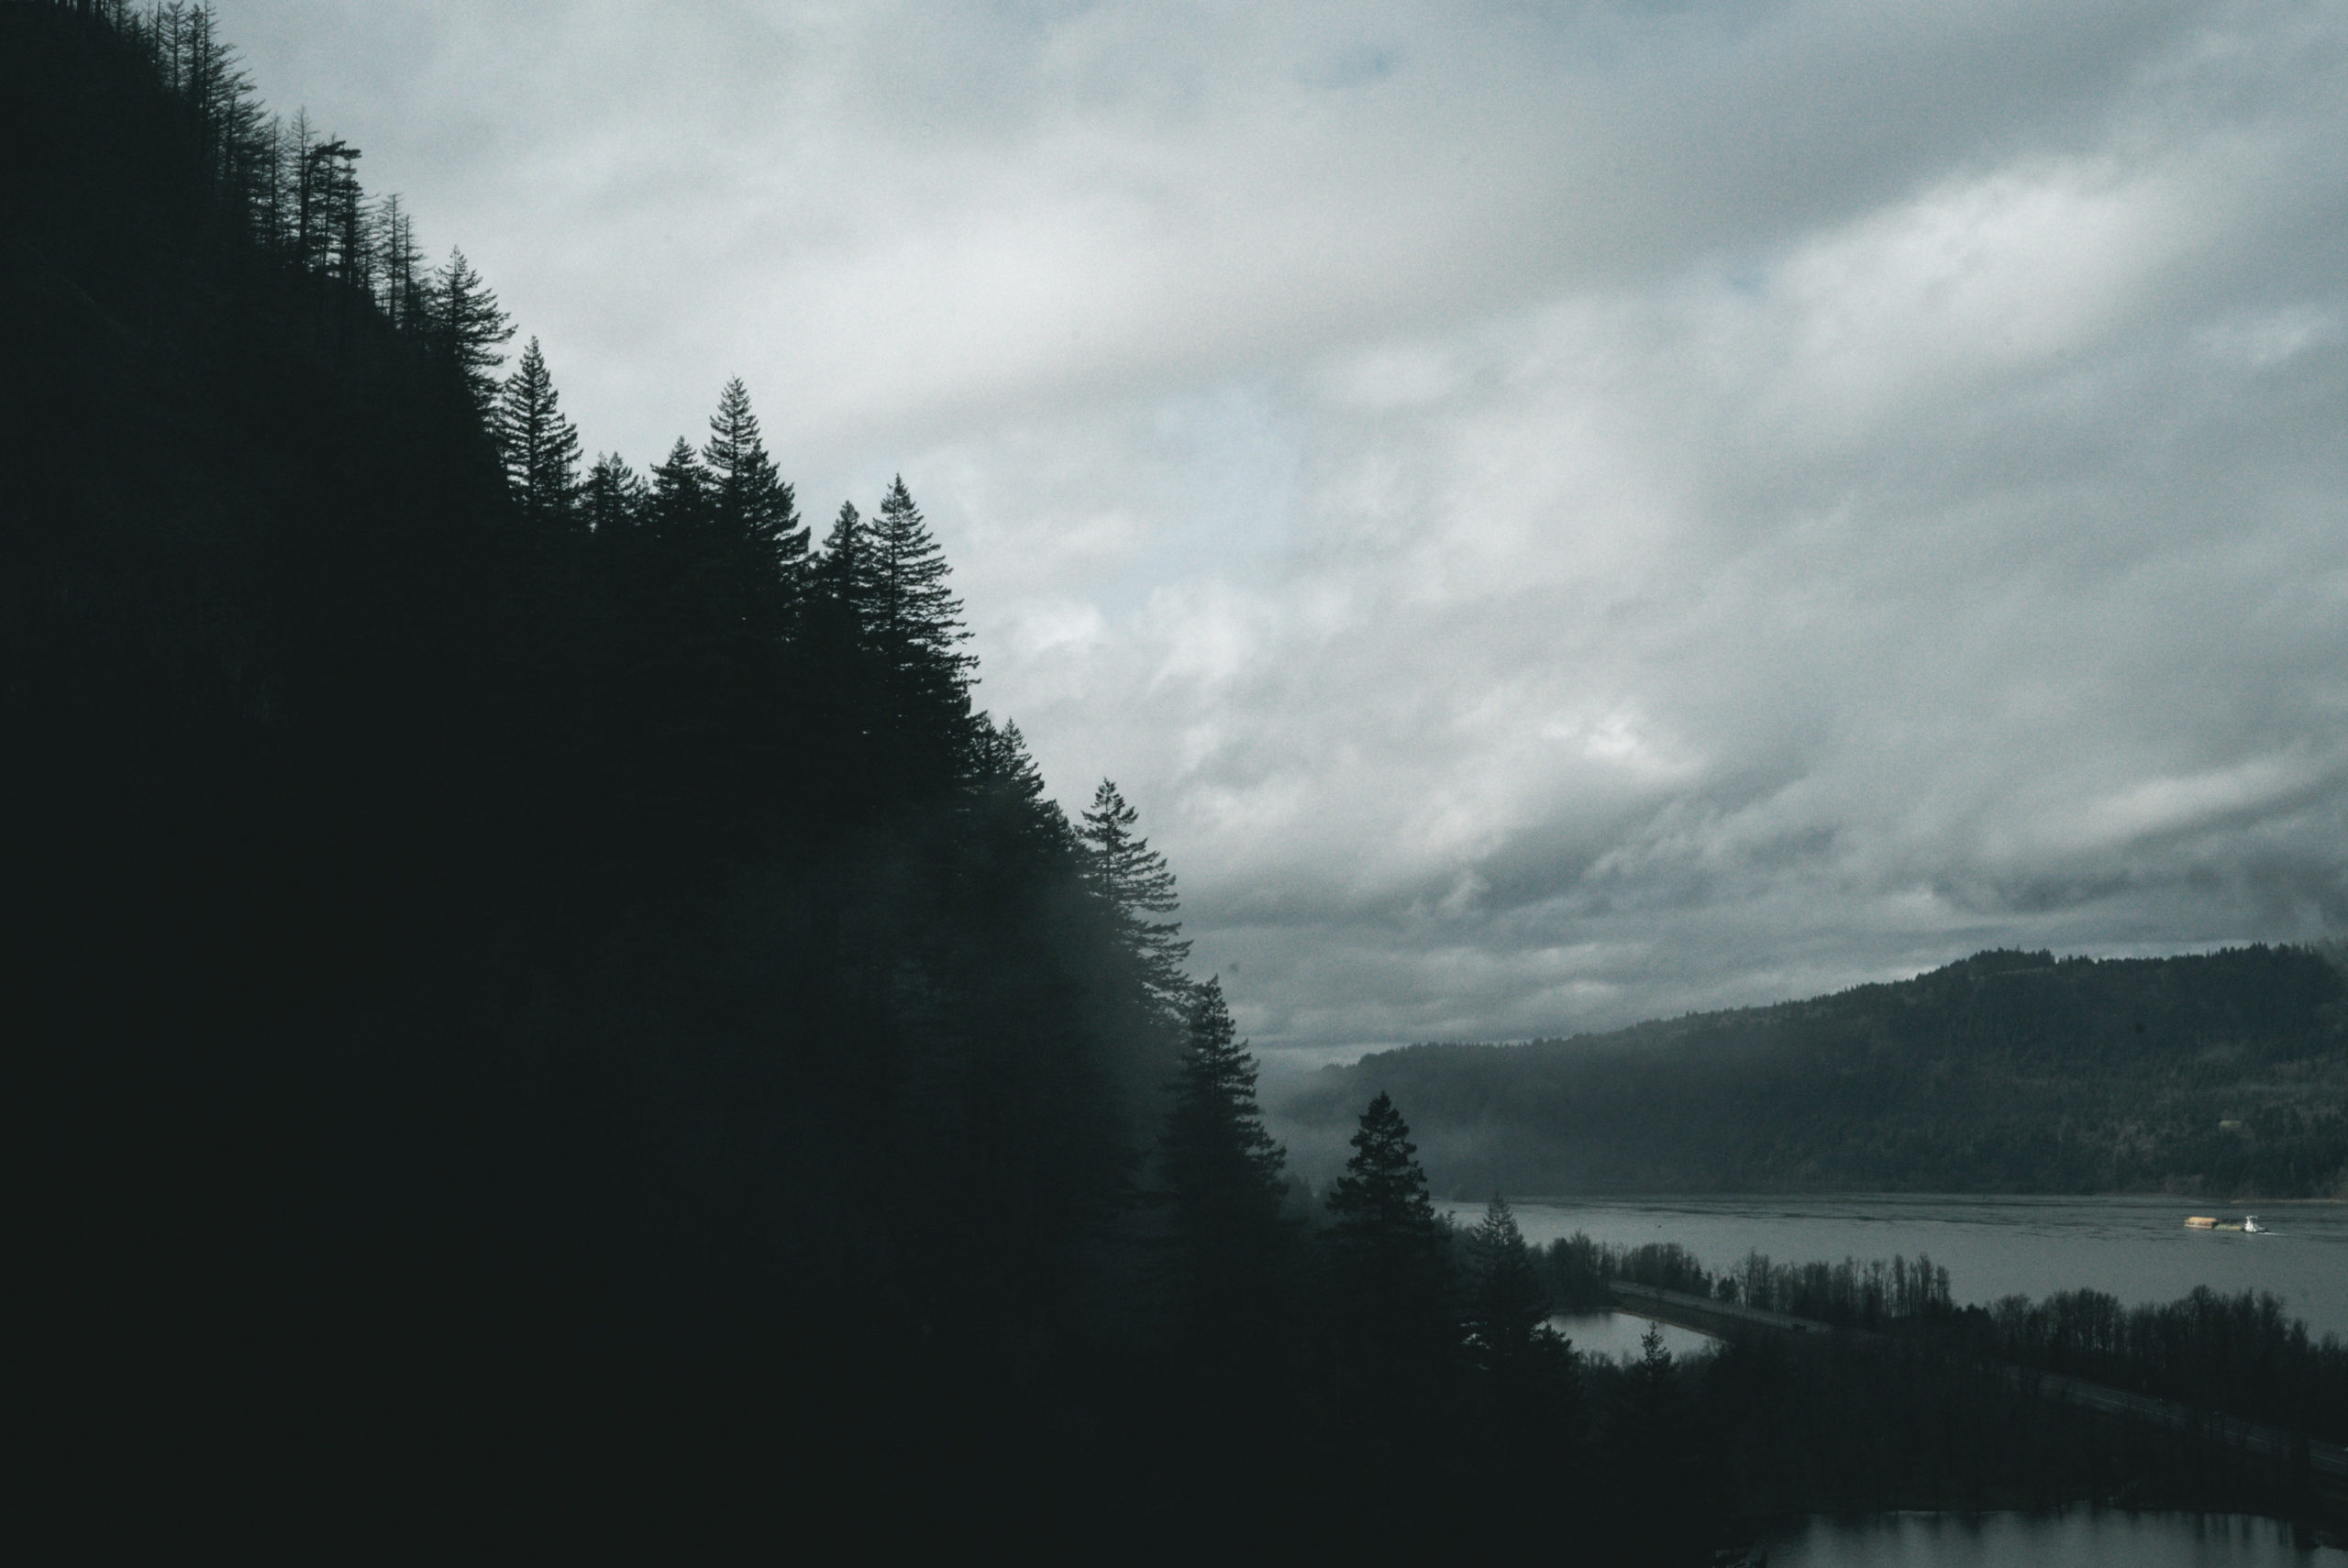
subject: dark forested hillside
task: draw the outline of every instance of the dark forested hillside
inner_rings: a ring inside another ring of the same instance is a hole
[[[1511,1045],[1423,1044],[1325,1071],[1282,1109],[1297,1123],[1339,1125],[1364,1095],[1390,1091],[1421,1132],[1432,1179],[1460,1192],[1867,1190],[2054,1192],[2134,1191],[2276,1197],[2338,1195],[2348,1179],[2348,1022],[2339,969],[2309,950],[2255,947],[2199,956],[2107,961],[1991,951],[1906,982],[1866,986],[1826,998],[1644,1024],[1612,1033]]]
[[[614,457],[583,472],[551,378],[460,254],[427,271],[398,205],[358,186],[360,149],[260,114],[202,7],[0,5],[0,646],[12,1087],[45,1360],[61,1374],[52,1456],[153,1450],[209,1506],[226,1497],[207,1455],[317,1499],[395,1472],[449,1507],[609,1453],[695,1477],[781,1463],[782,1408],[821,1413],[828,1466],[952,1445],[955,1410],[1010,1431],[1061,1419],[1058,1353],[1114,1319],[1090,1281],[1117,1267],[1112,1221],[1152,1136],[1181,1032],[1085,839],[1046,798],[1014,727],[979,713],[945,561],[903,482],[814,550],[740,384],[645,478]]]

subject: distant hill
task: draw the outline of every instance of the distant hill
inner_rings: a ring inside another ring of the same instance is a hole
[[[1877,1190],[2032,1192],[2166,1191],[2215,1198],[2348,1196],[2348,982],[2326,956],[2303,948],[2254,946],[2204,955],[2105,961],[2010,951],[1988,951],[1909,981],[1865,986],[1825,998],[1647,1022],[1613,1032],[1511,1045],[1427,1043],[1315,1074],[1279,1108],[1300,1153],[1335,1139],[1375,1093],[1390,1092],[1409,1120],[1435,1187],[1466,1197],[1510,1193]]]

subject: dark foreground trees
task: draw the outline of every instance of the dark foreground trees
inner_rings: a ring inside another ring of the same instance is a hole
[[[1279,1321],[1295,1286],[1292,1254],[1300,1241],[1280,1213],[1286,1189],[1283,1153],[1266,1130],[1256,1097],[1257,1066],[1246,1045],[1239,1042],[1218,980],[1211,979],[1197,988],[1190,1011],[1180,1071],[1173,1085],[1159,1154],[1167,1191],[1180,1305],[1188,1333],[1198,1338],[1209,1358],[1250,1358],[1279,1333]]]

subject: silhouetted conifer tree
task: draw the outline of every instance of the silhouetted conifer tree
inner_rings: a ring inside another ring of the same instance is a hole
[[[1171,1017],[1180,1018],[1191,1001],[1191,983],[1181,968],[1192,944],[1180,937],[1180,922],[1153,918],[1172,913],[1179,906],[1175,878],[1164,857],[1136,832],[1137,812],[1125,801],[1113,780],[1103,778],[1097,788],[1091,806],[1083,812],[1077,834],[1086,852],[1086,879],[1113,912],[1121,943],[1138,963],[1152,998]]]
[[[404,336],[419,336],[428,327],[429,314],[421,252],[415,238],[412,222],[394,193],[380,199],[371,226],[374,238],[375,259],[373,270],[377,299],[390,326]]]
[[[1470,1280],[1467,1341],[1476,1363],[1487,1372],[1504,1376],[1520,1375],[1552,1336],[1546,1326],[1551,1306],[1535,1260],[1504,1198],[1495,1194],[1481,1222],[1467,1236],[1467,1246]]]
[[[636,525],[647,493],[646,482],[615,453],[607,453],[596,460],[581,484],[578,500],[581,519],[592,530],[603,535]]]
[[[947,586],[949,566],[899,476],[865,529],[858,565],[863,584],[864,626],[868,646],[875,656],[892,728],[916,745],[946,752],[958,745],[969,709],[968,690],[975,659],[960,650],[969,635],[960,620],[962,605]]]
[[[670,548],[690,550],[703,543],[710,522],[711,486],[708,474],[692,447],[680,436],[665,459],[652,469],[647,514],[659,540]]]
[[[578,487],[579,440],[574,425],[560,414],[559,399],[536,337],[530,337],[514,372],[508,377],[499,402],[496,429],[509,488],[525,520],[535,525],[554,525],[569,518]]]
[[[725,386],[702,456],[712,480],[712,501],[721,529],[744,546],[769,580],[793,584],[803,569],[809,533],[799,520],[792,486],[783,481],[765,447],[745,384],[737,377]]]
[[[974,775],[980,789],[1008,799],[1036,841],[1072,858],[1076,840],[1063,811],[1048,795],[1047,784],[1015,722],[1007,720],[998,728],[983,712],[972,717]]]
[[[500,388],[495,372],[505,359],[499,348],[513,338],[515,329],[491,290],[459,248],[452,248],[449,259],[433,278],[429,295],[433,340],[442,354],[460,373],[477,411],[486,421]],[[303,203],[303,252],[306,259],[313,248],[309,238],[314,201],[305,171]],[[310,149],[302,148],[305,166]]]
[[[1662,1563],[1707,1562],[1720,1490],[1715,1477],[1707,1474],[1705,1437],[1688,1391],[1682,1387],[1678,1362],[1665,1347],[1660,1325],[1651,1324],[1641,1339],[1642,1356],[1619,1381],[1606,1430],[1603,1458],[1611,1475],[1618,1540],[1647,1560]]]
[[[1161,1167],[1168,1189],[1175,1238],[1193,1309],[1213,1326],[1263,1315],[1279,1283],[1275,1264],[1285,1230],[1280,1218],[1285,1154],[1266,1130],[1256,1095],[1257,1066],[1246,1043],[1239,1042],[1217,977],[1196,988],[1189,1011],[1187,1039],[1160,1152]]]
[[[1405,1121],[1388,1095],[1381,1092],[1368,1104],[1350,1142],[1355,1152],[1325,1200],[1334,1222],[1330,1235],[1357,1326],[1376,1351],[1400,1361],[1423,1364],[1445,1354],[1456,1341],[1445,1304],[1449,1286],[1446,1235],[1434,1210],[1429,1189]]]
[[[1336,1372],[1339,1433],[1353,1482],[1373,1495],[1426,1474],[1439,1451],[1457,1363],[1457,1331],[1449,1310],[1449,1238],[1435,1215],[1405,1121],[1383,1092],[1367,1107],[1351,1143],[1355,1152],[1325,1198],[1333,1224],[1324,1236],[1330,1261],[1324,1312]]]
[[[852,502],[844,501],[825,538],[814,574],[824,597],[845,617],[851,640],[861,641],[867,583],[864,564],[868,534],[860,514]]]

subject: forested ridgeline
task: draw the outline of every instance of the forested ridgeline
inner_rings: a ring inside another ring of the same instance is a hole
[[[903,482],[811,528],[739,382],[648,471],[583,454],[548,365],[460,253],[428,269],[399,204],[359,185],[363,149],[261,111],[203,7],[0,4],[0,729],[9,764],[10,1091],[28,1220],[16,1258],[33,1493],[72,1513],[78,1540],[155,1529],[183,1540],[289,1534],[336,1554],[650,1528],[668,1555],[698,1530],[786,1546],[844,1529],[864,1542],[936,1529],[1036,1553],[1253,1540],[1458,1541],[1553,1531],[1556,1508],[1611,1495],[1661,1561],[1700,1560],[1722,1516],[1666,1491],[1650,1421],[1587,1406],[1512,1222],[1489,1227],[1461,1274],[1392,1102],[1369,1105],[1346,1176],[1308,1207],[1256,1109],[1256,1066],[1213,986],[1186,975],[1171,874],[1112,784],[1073,824],[1049,801],[1013,725],[981,713],[946,563]],[[1575,1529],[1601,1556],[1618,1528],[1611,1514]]]
[[[1470,1198],[1487,1192],[1865,1190],[2043,1192],[2169,1191],[2199,1196],[2322,1197],[2348,1193],[2348,1027],[2340,967],[2312,950],[2256,946],[2200,955],[2140,960],[2056,959],[2047,953],[1987,952],[1908,981],[1862,987],[1830,997],[1643,1024],[1611,1033],[1514,1045],[1423,1044],[1324,1071],[1275,1109],[1301,1142],[1331,1139],[1364,1096],[1384,1090],[1410,1108],[1437,1189]]]
[[[1069,1460],[1073,1357],[1119,1320],[1124,1200],[1156,1137],[1188,998],[1150,854],[1113,788],[1074,825],[1048,801],[1014,727],[972,709],[973,673],[942,555],[903,483],[812,537],[737,381],[707,425],[641,476],[615,456],[586,465],[536,343],[511,356],[514,328],[461,254],[426,270],[399,204],[359,187],[360,149],[261,113],[202,7],[0,5],[0,450],[6,463],[0,567],[12,1074],[42,1364],[57,1375],[43,1450],[69,1469],[186,1484],[170,1507],[286,1509],[378,1487],[457,1511],[628,1464],[638,1485],[779,1486],[783,1450],[815,1439],[811,1475],[967,1452],[971,1430],[1036,1439],[1038,1471]],[[942,1463],[930,1496],[951,1507],[964,1471]]]

